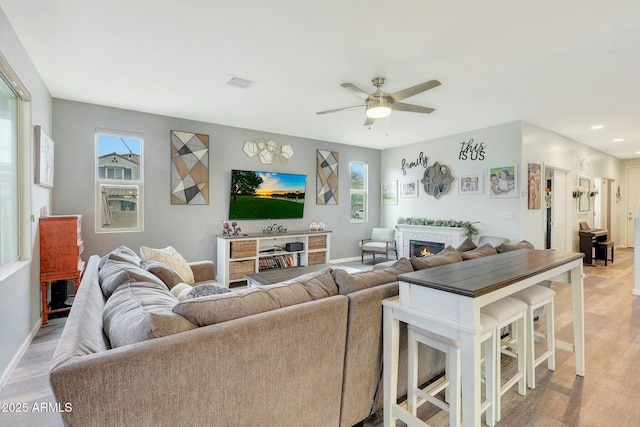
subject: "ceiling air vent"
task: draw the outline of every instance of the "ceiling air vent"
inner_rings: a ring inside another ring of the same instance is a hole
[[[255,82],[245,79],[235,76],[233,76],[225,83],[228,85],[240,88],[247,89]]]

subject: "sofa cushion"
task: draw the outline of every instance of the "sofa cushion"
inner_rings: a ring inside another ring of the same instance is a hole
[[[140,266],[154,275],[165,283],[170,290],[176,285],[180,283],[184,283],[182,277],[173,269],[166,264],[162,262],[150,260],[141,260]]]
[[[341,295],[345,295],[359,290],[394,282],[397,281],[397,277],[401,272],[394,268],[387,268],[376,270],[364,271],[356,273],[349,273],[342,269],[334,269],[332,272],[333,277]]]
[[[338,294],[338,288],[332,275],[332,269],[329,267],[318,272],[313,272],[302,275],[290,280],[284,281],[277,284],[286,284],[297,283],[302,284],[312,300],[315,300]]]
[[[165,288],[166,291],[166,285],[154,275],[138,266],[136,266],[128,262],[116,261],[108,259],[100,269],[98,274],[100,287],[106,299],[109,299],[119,286],[131,280],[143,282],[150,282]]]
[[[458,247],[455,249],[460,252],[464,252],[475,249],[478,247],[472,240],[470,237],[467,237],[463,243]]]
[[[311,301],[312,299],[304,284],[298,283],[290,283],[288,284],[279,284],[263,287],[263,291],[269,295],[278,305],[280,308]]]
[[[529,241],[523,240],[515,244],[511,243],[502,243],[496,247],[497,252],[502,253],[522,249],[536,249]]]
[[[125,246],[120,246],[109,253],[102,258],[98,266],[100,270],[107,260],[119,261],[123,262],[127,262],[136,266],[140,267],[141,258],[134,251],[129,248]]]
[[[491,244],[487,243],[475,249],[466,251],[461,253],[462,259],[467,260],[474,259],[487,256],[494,255],[498,253],[497,251]]]
[[[171,311],[178,301],[163,284],[159,284],[148,282],[138,282],[131,280],[117,288],[117,289],[106,302],[103,313],[104,330],[113,348],[127,345],[158,337],[170,335],[196,328],[196,326],[183,317]]]
[[[145,246],[141,246],[140,251],[143,260],[150,260],[159,261],[167,265],[177,272],[183,280],[181,281],[190,284],[195,283],[194,275],[189,265],[185,259],[176,249],[171,246],[165,248],[159,249],[150,248]]]
[[[463,261],[461,254],[453,248],[447,248],[437,254],[423,257],[418,257],[412,256],[409,260],[415,270],[420,270]]]
[[[413,267],[409,261],[405,256],[397,260],[388,261],[376,264],[373,266],[373,270],[376,270],[388,268],[393,268],[398,270],[402,273],[405,273],[414,271]]]
[[[278,303],[266,293],[263,290],[264,287],[253,287],[238,291],[186,300],[178,303],[173,308],[174,313],[179,314],[195,324],[202,326],[206,326],[248,316],[255,314],[272,310],[279,308]]]

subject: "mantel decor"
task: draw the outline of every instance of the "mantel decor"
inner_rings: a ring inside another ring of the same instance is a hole
[[[478,221],[473,222],[467,221],[445,220],[436,220],[425,218],[398,218],[398,224],[413,225],[419,225],[441,227],[466,228],[470,236],[479,234],[479,230],[473,225],[478,223]]]

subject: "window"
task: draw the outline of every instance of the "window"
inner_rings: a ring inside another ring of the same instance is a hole
[[[350,218],[351,222],[366,222],[368,214],[367,203],[368,173],[368,166],[365,162],[352,161],[350,164]]]
[[[23,237],[21,216],[24,211],[21,201],[29,201],[28,192],[21,183],[24,178],[24,173],[28,168],[30,157],[25,157],[30,135],[21,123],[30,118],[28,114],[30,110],[29,104],[30,94],[2,55],[0,53],[0,268],[19,258],[28,249],[20,245]]]
[[[97,130],[96,138],[96,232],[110,232],[143,231],[143,180],[142,153],[143,139],[141,134],[102,130]]]

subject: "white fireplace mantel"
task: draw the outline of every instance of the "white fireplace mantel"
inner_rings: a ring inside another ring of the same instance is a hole
[[[443,243],[445,247],[449,246],[457,247],[461,245],[468,236],[467,228],[447,227],[399,224],[395,227],[398,231],[399,249],[398,257],[410,257],[409,240],[419,240]]]

